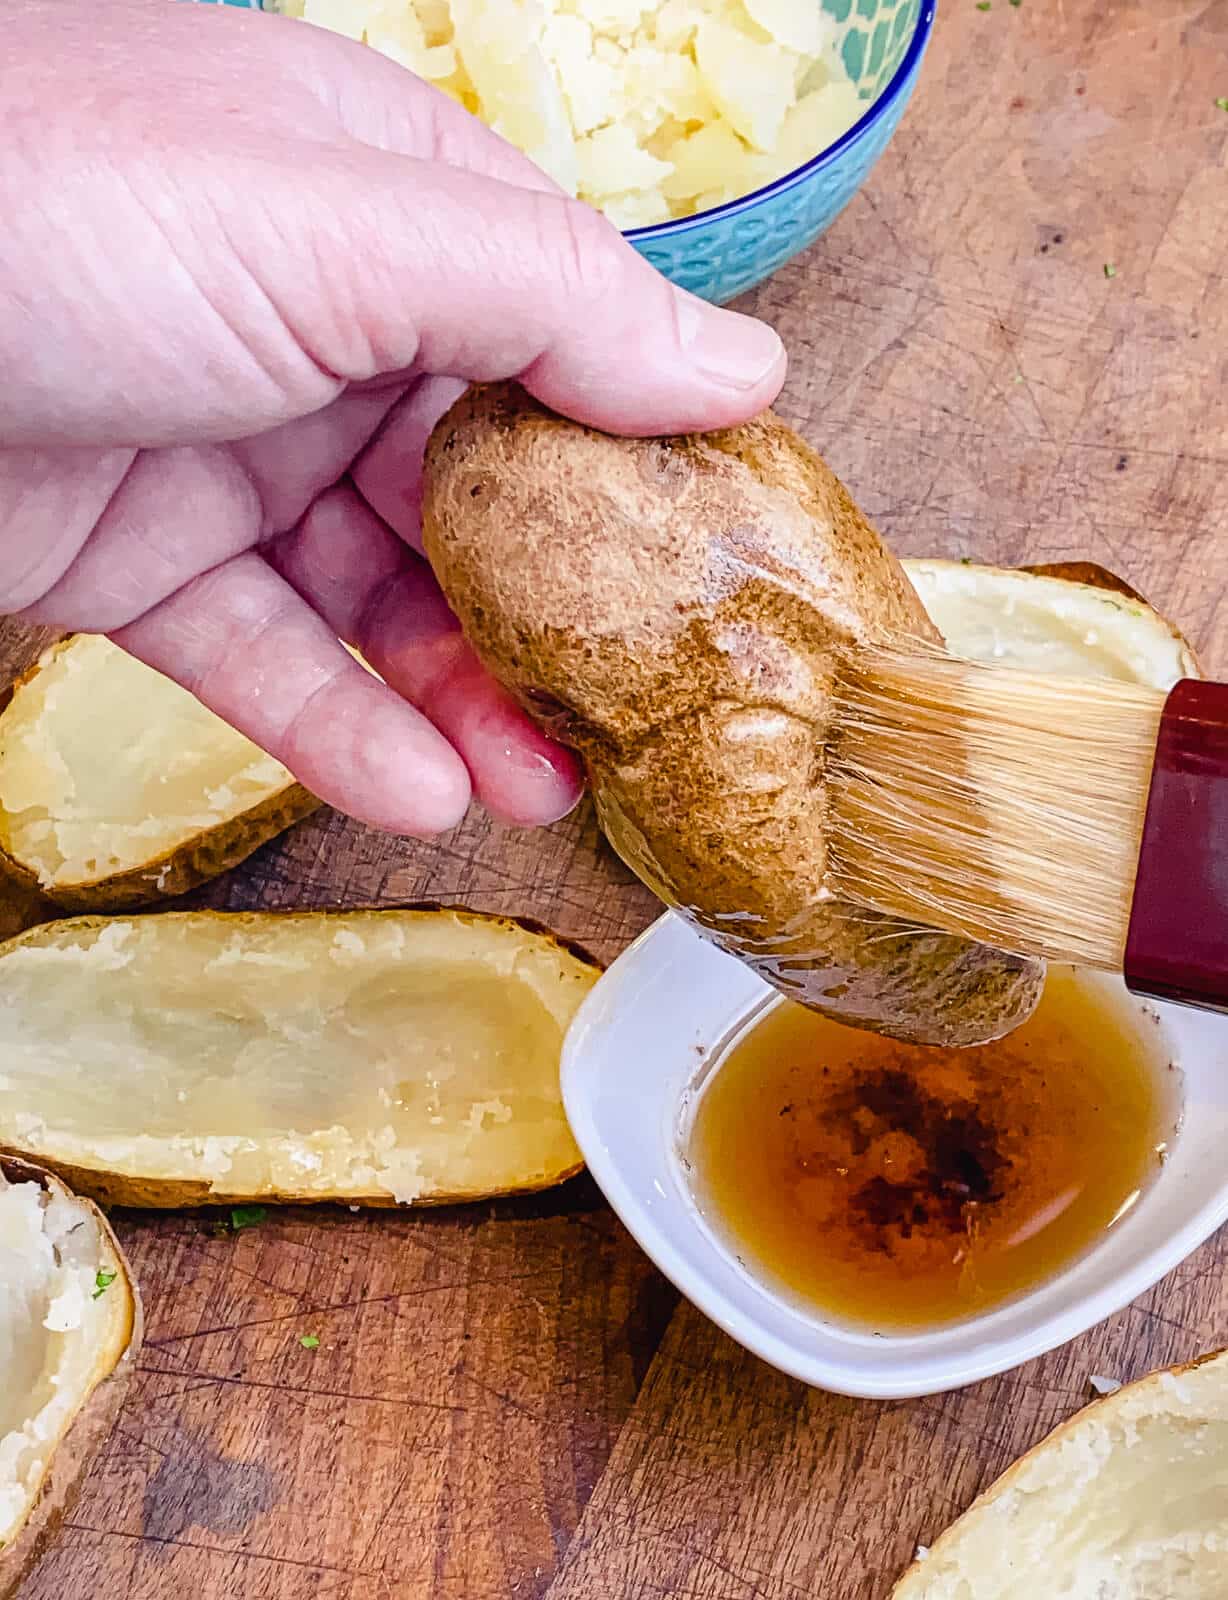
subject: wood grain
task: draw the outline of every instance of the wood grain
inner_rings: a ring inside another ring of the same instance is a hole
[[[1218,1238],[1132,1307],[1066,1349],[970,1391],[909,1404],[867,1405],[804,1391],[731,1345],[663,1286],[584,1180],[550,1197],[419,1217],[281,1213],[242,1235],[216,1239],[201,1216],[119,1219],[149,1306],[149,1339],[136,1394],[62,1541],[24,1588],[23,1600],[119,1595],[238,1600],[689,1600],[869,1600],[1009,1460],[1083,1401],[1092,1371],[1124,1377],[1225,1342],[1228,1250]],[[945,0],[917,99],[869,186],[825,239],[750,300],[782,330],[794,363],[781,409],[827,456],[899,551],[1016,563],[1088,558],[1118,571],[1186,629],[1210,669],[1228,670],[1220,480],[1228,461],[1222,417],[1228,390],[1228,113],[1228,0],[991,0]],[[652,899],[609,857],[587,811],[538,836],[502,830],[479,816],[431,846],[389,840],[329,814],[311,820],[196,897],[216,906],[382,904],[429,897],[540,918],[608,960],[655,914]],[[0,638],[0,665],[15,666],[25,646],[13,629]]]
[[[536,1205],[469,1207],[431,1217],[283,1212],[240,1234],[218,1237],[210,1217],[123,1217],[120,1231],[147,1301],[148,1329],[136,1390],[107,1457],[77,1507],[69,1536],[43,1564],[29,1594],[268,1596],[439,1596],[441,1600],[475,1600],[538,1592],[597,1477],[674,1301],[628,1242],[586,1179]]]

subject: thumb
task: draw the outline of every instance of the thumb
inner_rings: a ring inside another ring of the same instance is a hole
[[[762,322],[711,306],[669,284],[596,210],[562,195],[513,183],[497,176],[360,145],[320,152],[301,170],[290,217],[276,217],[280,245],[272,260],[312,265],[318,282],[300,277],[290,290],[282,273],[276,298],[306,350],[322,368],[350,380],[404,370],[477,382],[517,377],[544,403],[581,421],[612,432],[665,434],[733,425],[771,404],[784,380],[785,356],[779,337]],[[322,289],[328,294],[329,316],[296,315],[296,301],[318,303]]]

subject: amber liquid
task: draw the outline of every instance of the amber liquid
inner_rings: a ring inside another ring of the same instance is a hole
[[[696,1110],[688,1154],[699,1204],[742,1261],[788,1294],[830,1318],[879,1332],[915,1331],[981,1313],[1052,1276],[1086,1251],[1131,1208],[1158,1169],[1177,1128],[1180,1084],[1157,1021],[1092,978],[1054,968],[1034,1018],[1003,1041],[968,1051],[911,1046],[845,1028],[789,1002],[778,1004],[715,1065]]]

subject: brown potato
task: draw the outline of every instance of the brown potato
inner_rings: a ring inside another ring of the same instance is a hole
[[[844,1022],[926,1043],[970,1045],[1004,1034],[1031,1014],[1044,980],[1040,964],[835,902],[826,885],[824,766],[836,652],[871,637],[939,637],[903,572],[820,457],[770,414],[738,430],[701,438],[620,440],[562,421],[510,385],[470,391],[439,424],[428,450],[424,516],[426,547],[442,585],[480,657],[541,722],[585,758],[602,824],[618,853],[665,901],[791,996]]]
[[[0,1344],[5,1364],[0,1373],[0,1438],[6,1442],[5,1467],[0,1479],[0,1597],[10,1597],[38,1559],[75,1498],[82,1479],[117,1417],[141,1341],[140,1303],[126,1261],[103,1215],[49,1174],[16,1159],[0,1159],[0,1206],[5,1244],[0,1263]],[[28,1428],[30,1437],[23,1446],[19,1436]]]
[[[0,946],[0,1147],[53,1169],[78,1191],[106,1203],[157,1207],[258,1202],[336,1202],[354,1205],[437,1204],[543,1189],[572,1176],[582,1164],[560,1100],[559,1063],[564,1031],[601,971],[591,959],[534,925],[458,910],[420,908],[377,911],[278,913],[167,913],[115,919],[79,918],[42,925]]]

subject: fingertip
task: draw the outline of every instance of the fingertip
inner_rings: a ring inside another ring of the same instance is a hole
[[[363,785],[366,819],[391,832],[410,837],[431,838],[449,831],[463,821],[473,797],[473,783],[464,761],[442,737],[428,742],[415,734],[397,748],[374,751],[368,762],[370,782]]]
[[[538,735],[536,740],[524,739],[519,746],[508,740],[500,752],[486,751],[482,773],[476,784],[476,797],[493,817],[512,826],[528,828],[547,826],[572,813],[584,793],[583,773],[577,758],[570,752]]]
[[[446,683],[440,683],[431,713],[466,761],[475,796],[492,816],[515,827],[545,826],[568,814],[578,802],[584,786],[583,770],[578,757],[532,722],[507,691],[489,677],[466,645],[455,659]]]
[[[310,791],[337,809],[383,831],[405,836],[427,838],[449,831],[464,818],[474,791],[466,763],[443,734],[414,708],[354,663],[352,672],[346,671],[298,724],[293,734],[274,751]]]
[[[742,424],[772,406],[784,383],[788,364],[784,344],[772,326],[756,318],[716,306],[668,282],[622,240],[622,288],[605,298],[619,309],[609,315],[568,327],[520,377],[525,387],[551,409],[589,426],[620,435],[666,435],[710,431]]]
[[[469,808],[473,794],[471,779],[462,761],[449,750],[447,760],[437,759],[426,762],[409,796],[405,822],[400,831],[419,837],[432,837],[449,831],[462,822]]]
[[[714,412],[721,411],[729,420],[715,423],[718,427],[746,420],[773,402],[783,385],[788,362],[783,342],[773,328],[761,320],[708,303],[689,292],[675,287],[672,292],[679,348],[711,391],[710,403]]]

